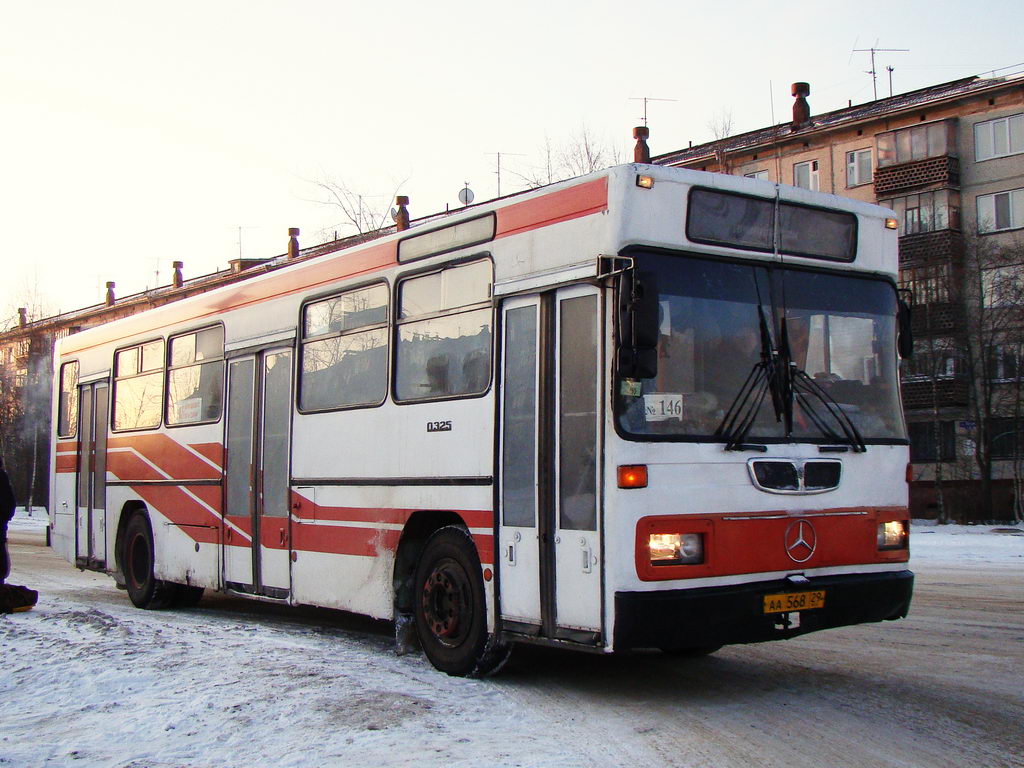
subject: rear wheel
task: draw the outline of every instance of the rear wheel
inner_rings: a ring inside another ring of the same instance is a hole
[[[461,527],[449,526],[436,531],[428,540],[416,569],[415,617],[418,637],[426,656],[435,667],[451,675],[479,677],[496,670],[508,657],[508,648],[499,645],[487,634],[485,598],[479,558],[469,534]]]
[[[154,574],[154,551],[152,531],[148,517],[142,513],[134,513],[128,523],[124,535],[121,560],[127,591],[132,603],[137,607],[147,609],[159,609],[171,606],[178,596],[178,585],[157,579]]]

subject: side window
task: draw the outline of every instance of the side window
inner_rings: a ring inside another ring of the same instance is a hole
[[[379,284],[352,291],[307,305],[304,310],[301,352],[301,375],[299,391],[299,407],[306,411],[381,404],[385,398],[387,388],[389,291],[386,285]]]
[[[128,430],[154,428],[160,425],[163,375],[164,343],[161,339],[119,350],[115,353],[113,425],[113,430]]]
[[[395,370],[395,400],[409,401],[480,394],[489,387],[491,364],[491,303],[492,269],[489,261],[480,261],[406,279],[399,284],[398,331]]]
[[[78,421],[78,389],[79,365],[78,360],[61,365],[57,435],[61,438],[73,437],[76,433]]]
[[[224,334],[222,326],[218,326],[170,338],[170,354],[166,422],[169,426],[218,421],[222,413],[224,380]]]

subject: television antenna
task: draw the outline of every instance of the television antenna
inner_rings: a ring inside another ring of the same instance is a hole
[[[871,57],[871,69],[865,73],[872,75],[874,101],[878,99],[877,90],[877,75],[875,63],[875,54],[879,52],[909,52],[911,49],[887,49],[877,48],[878,41],[876,40],[875,46],[865,49],[858,49],[854,48],[851,52],[851,59],[854,52],[869,52]],[[891,90],[891,68],[889,68],[890,76],[890,96],[892,95]]]
[[[676,102],[679,100],[673,99],[648,97],[630,97],[629,100],[639,100],[643,102],[643,115],[641,119],[643,120],[643,126],[647,127],[648,123],[647,108],[648,102],[654,101],[665,102]]]
[[[496,197],[500,198],[501,196],[500,186],[501,174],[501,162],[502,156],[526,156],[521,153],[494,152],[492,153],[485,153],[489,155],[496,155],[497,160],[496,165],[497,187],[497,193]]]

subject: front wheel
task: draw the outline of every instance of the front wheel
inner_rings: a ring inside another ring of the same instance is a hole
[[[137,607],[145,609],[160,609],[169,607],[174,604],[177,596],[177,585],[157,579],[154,574],[154,550],[152,530],[147,515],[138,512],[133,514],[126,527],[123,541],[121,558],[127,592],[132,603]]]
[[[418,637],[426,656],[435,667],[451,675],[479,677],[496,670],[508,656],[508,649],[497,644],[488,636],[486,622],[486,603],[479,559],[474,545],[468,533],[460,527],[448,526],[437,531],[428,539],[416,569],[415,617]]]

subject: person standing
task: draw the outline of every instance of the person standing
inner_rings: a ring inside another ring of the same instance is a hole
[[[0,585],[4,584],[10,572],[10,560],[7,548],[7,532],[8,524],[13,517],[16,505],[14,494],[9,478],[4,466],[2,457],[0,457]]]

